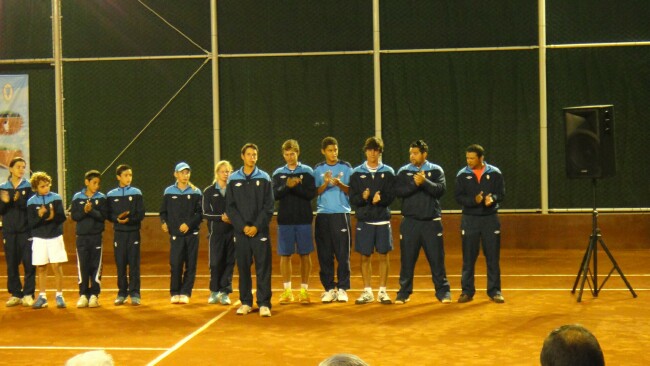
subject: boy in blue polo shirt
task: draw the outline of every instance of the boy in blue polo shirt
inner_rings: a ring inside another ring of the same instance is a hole
[[[352,169],[349,163],[338,159],[338,141],[332,137],[325,137],[321,143],[321,151],[325,158],[324,162],[319,163],[314,170],[315,181],[318,196],[317,203],[317,213],[315,223],[315,238],[320,266],[320,279],[325,291],[320,298],[323,303],[330,303],[334,301],[344,302],[348,301],[347,291],[350,287],[350,215],[351,209],[348,196],[349,188],[348,184],[352,173]],[[334,280],[334,258],[338,261],[337,276],[337,281]]]

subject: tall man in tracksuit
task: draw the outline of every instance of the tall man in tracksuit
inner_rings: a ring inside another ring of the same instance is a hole
[[[395,303],[402,304],[408,302],[413,289],[414,268],[419,255],[420,248],[423,247],[430,266],[436,297],[441,303],[451,303],[450,287],[446,274],[444,259],[443,230],[441,219],[441,209],[439,200],[446,191],[446,183],[443,169],[437,165],[427,161],[428,147],[424,141],[418,140],[410,143],[409,154],[411,163],[406,165],[399,169],[396,180],[396,196],[403,198],[402,211],[403,219],[400,227],[401,237],[400,249],[401,253],[400,287]]]
[[[271,317],[271,286],[272,252],[269,231],[269,224],[273,214],[274,200],[271,179],[267,173],[259,169],[256,165],[258,157],[258,148],[255,144],[247,143],[241,148],[242,168],[231,174],[227,185],[226,206],[226,212],[234,228],[235,251],[239,275],[239,286],[241,306],[236,313],[244,316],[252,311],[252,286],[251,267],[254,260],[255,265],[257,285],[257,303],[259,307],[259,315],[263,317]]]
[[[100,306],[98,300],[101,289],[102,259],[102,236],[105,226],[104,222],[107,217],[107,209],[106,196],[99,191],[100,185],[100,172],[96,170],[90,170],[85,175],[84,180],[86,187],[81,191],[76,193],[73,197],[71,205],[71,217],[76,223],[76,242],[77,252],[79,293],[80,297],[77,303],[78,308],[90,307],[94,308]]]
[[[479,145],[474,144],[466,147],[466,156],[467,166],[461,169],[456,176],[456,186],[455,197],[457,202],[463,206],[461,223],[463,262],[461,282],[462,288],[462,293],[458,300],[459,304],[471,301],[475,293],[475,284],[474,277],[475,265],[479,252],[479,244],[481,240],[487,266],[487,293],[491,300],[497,303],[505,303],[504,298],[501,293],[500,268],[500,222],[497,214],[500,202],[505,198],[505,186],[501,171],[497,167],[484,163],[484,149]]]
[[[131,298],[131,304],[135,306],[140,305],[141,301],[140,286],[141,238],[140,233],[141,223],[145,215],[145,210],[142,193],[139,189],[131,186],[133,175],[132,168],[125,164],[121,164],[115,169],[118,182],[118,187],[108,192],[107,197],[110,219],[113,223],[114,229],[114,255],[116,264],[118,293],[113,305],[118,306],[124,304],[129,295]]]
[[[160,216],[162,224],[162,230],[170,234],[170,292],[172,304],[188,304],[191,297],[196,275],[199,241],[199,227],[202,220],[202,192],[190,182],[191,168],[186,162],[181,162],[176,165],[174,175],[176,183],[166,188],[164,192],[164,196],[160,211]]]
[[[395,174],[393,169],[381,161],[384,144],[380,137],[369,137],[365,142],[363,150],[366,156],[366,161],[354,169],[350,181],[350,202],[356,209],[357,220],[355,242],[355,250],[360,253],[361,261],[361,271],[364,284],[364,290],[355,302],[357,304],[366,304],[374,301],[371,284],[372,269],[371,262],[371,255],[376,251],[379,258],[379,289],[376,300],[384,305],[393,303],[386,291],[389,266],[389,260],[388,253],[393,250],[390,219],[391,215],[388,207],[393,201],[395,197],[394,188]]]

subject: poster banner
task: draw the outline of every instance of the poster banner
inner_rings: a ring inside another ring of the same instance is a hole
[[[28,172],[25,173],[25,178],[29,179],[30,160],[29,159],[29,105],[28,82],[28,75],[0,75],[1,96],[0,97],[0,181],[5,181],[8,176],[8,166],[13,158],[19,156],[24,158],[27,163]]]

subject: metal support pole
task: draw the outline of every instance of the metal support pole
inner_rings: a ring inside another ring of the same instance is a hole
[[[374,92],[375,136],[380,137],[382,136],[381,103],[381,79],[380,56],[380,41],[379,8],[379,0],[373,0],[373,59],[374,81]]]
[[[62,198],[64,207],[67,207],[67,203],[65,177],[65,164],[64,113],[63,78],[62,57],[61,24],[60,0],[52,0],[52,22],[54,71],[55,91],[56,125],[57,164],[57,189]]]
[[[539,83],[540,105],[539,114],[540,152],[540,180],[541,192],[540,201],[542,214],[548,214],[549,200],[548,173],[548,147],[547,96],[546,61],[546,31],[545,0],[538,0],[538,7],[539,49]]]
[[[218,42],[218,38],[217,34],[218,30],[217,25],[217,0],[211,0],[211,47],[212,69],[212,99],[213,121],[213,159],[215,165],[220,159],[220,119],[219,96]]]

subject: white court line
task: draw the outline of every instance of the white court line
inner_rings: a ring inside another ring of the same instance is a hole
[[[158,364],[162,360],[188,342],[193,338],[202,332],[218,320],[224,316],[233,308],[240,304],[240,301],[237,301],[231,306],[199,328],[189,335],[187,336],[153,360],[146,365],[149,366],[153,366]]]
[[[145,347],[90,347],[86,346],[82,347],[77,346],[77,347],[50,346],[0,346],[0,350],[105,350],[128,351],[162,351],[167,350],[167,348]]]

